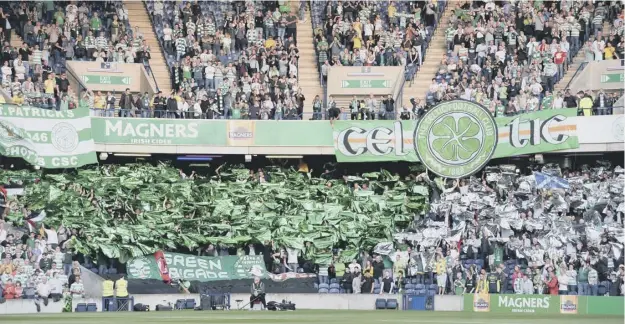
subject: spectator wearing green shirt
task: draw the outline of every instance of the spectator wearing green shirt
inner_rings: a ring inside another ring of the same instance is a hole
[[[456,279],[454,281],[454,289],[455,295],[463,295],[465,292],[466,281],[462,278],[462,272],[458,272],[456,275]]]
[[[61,10],[60,6],[54,14],[54,19],[57,25],[62,27],[65,21],[65,15],[62,9]]]
[[[342,277],[344,276],[346,268],[344,263],[340,261],[338,256],[335,256],[334,264],[336,276],[337,278]]]
[[[546,91],[541,103],[541,107],[540,108],[541,110],[552,109],[553,107],[554,96],[552,95],[550,91]]]
[[[102,24],[97,12],[95,12],[90,22],[91,27],[91,31],[95,33],[100,31],[101,27]]]

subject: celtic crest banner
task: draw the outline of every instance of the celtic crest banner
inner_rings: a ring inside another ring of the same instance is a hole
[[[575,109],[546,110],[509,117],[494,118],[487,109],[473,102],[461,100],[454,100],[442,103],[430,109],[417,121],[335,121],[333,133],[336,157],[339,162],[396,161],[420,161],[431,171],[443,177],[458,178],[470,175],[481,169],[490,159],[518,155],[578,148],[577,126],[573,118],[577,113]]]
[[[94,143],[91,132],[91,121],[88,109],[80,109],[65,111],[59,111],[6,104],[0,107],[0,155],[21,158],[32,164],[45,168],[75,168],[86,164],[97,163]]]

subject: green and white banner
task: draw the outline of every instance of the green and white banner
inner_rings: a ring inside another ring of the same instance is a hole
[[[91,120],[88,109],[81,109],[65,111],[59,111],[30,107],[23,107],[5,104],[0,107],[0,155],[21,158],[32,164],[45,168],[73,168],[97,162],[94,143],[91,132]]]
[[[242,256],[204,257],[177,253],[163,252],[167,268],[170,276],[172,280],[179,279],[191,281],[208,281],[242,279],[251,279],[256,276],[267,278],[268,276],[262,256]],[[162,278],[158,263],[152,254],[145,256],[131,259],[127,264],[128,277],[131,279],[154,279],[161,280]]]
[[[577,125],[573,118],[577,113],[575,109],[547,110],[510,117],[495,118],[482,106],[462,99],[442,103],[431,109],[419,121],[335,121],[333,134],[336,157],[338,162],[401,161],[422,162],[429,170],[441,176],[455,178],[467,176],[481,169],[490,159],[494,158],[578,148]]]

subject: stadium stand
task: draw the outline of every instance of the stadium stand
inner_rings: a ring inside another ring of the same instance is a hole
[[[267,269],[272,273],[299,272],[316,273],[319,294],[404,292],[425,296],[478,292],[623,296],[625,285],[622,246],[617,237],[623,233],[623,169],[599,162],[599,166],[546,170],[569,181],[572,186],[558,194],[537,191],[525,172],[512,171],[511,181],[500,181],[504,169],[488,169],[482,177],[448,181],[425,174],[406,174],[403,181],[386,171],[365,173],[327,168],[317,176],[273,166],[258,171],[235,167],[190,175],[168,166],[99,167],[60,175],[49,174],[36,181],[25,181],[26,194],[9,197],[3,190],[0,219],[0,295],[6,299],[35,299],[39,296],[83,296],[80,265],[99,275],[123,273],[118,256],[138,254],[123,235],[130,232],[143,253],[192,248],[201,255],[250,254],[249,243],[256,243],[267,257]],[[4,45],[0,59],[2,100],[47,109],[102,108],[120,103],[109,93],[73,90],[65,73],[68,60],[143,64],[159,85],[157,95],[143,94],[129,104],[141,111],[133,116],[146,118],[300,120],[319,119],[315,114],[329,108],[322,100],[329,66],[402,66],[405,70],[404,102],[408,111],[397,118],[416,119],[437,103],[458,98],[481,103],[498,117],[549,109],[576,109],[584,116],[612,114],[615,102],[624,93],[587,90],[572,94],[567,85],[587,62],[625,59],[623,4],[609,1],[520,2],[382,1],[222,1],[182,2],[150,0],[143,2],[7,2],[0,4],[0,40]],[[225,236],[210,223],[199,225],[173,222],[212,211],[212,222],[227,224],[242,238],[262,233],[284,234],[281,218],[294,210],[310,213],[290,235],[305,227],[328,235],[308,242],[299,232],[297,248],[287,238],[270,244],[265,242],[210,243],[184,234],[184,230],[201,229],[208,238]],[[451,224],[463,229],[448,236],[436,232],[447,219],[437,203],[428,204],[434,196],[454,203]],[[397,234],[416,233],[433,239],[415,243],[407,237],[394,249],[369,242],[387,239],[389,227]],[[45,222],[39,211],[25,209],[32,201],[54,200]],[[144,216],[169,238],[155,240],[152,231],[134,225]],[[357,227],[318,221],[313,213],[330,212],[329,219]],[[512,210],[498,210],[496,217],[481,212],[508,205],[515,194]],[[534,207],[520,201],[540,198],[552,207]],[[142,199],[158,203],[154,210],[143,211]],[[106,230],[114,226],[124,233],[110,238]],[[177,200],[170,191],[182,188],[185,196]],[[227,198],[216,196],[217,189],[235,193]],[[58,205],[71,202],[75,208],[69,213]],[[274,217],[273,224],[247,217]],[[20,179],[24,173],[5,175],[2,179]],[[265,199],[264,204],[248,200],[248,196]],[[123,191],[124,203],[119,203],[117,190]],[[369,218],[359,218],[363,205]],[[240,218],[233,226],[229,212]],[[38,217],[46,227],[29,222]],[[576,240],[557,239],[571,234]],[[340,240],[338,232],[352,235]],[[601,193],[601,204],[592,195]],[[103,217],[91,219],[92,211]]]

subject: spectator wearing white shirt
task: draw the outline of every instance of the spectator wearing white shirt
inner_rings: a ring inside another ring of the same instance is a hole
[[[46,232],[47,241],[47,245],[54,249],[58,246],[58,235],[55,229],[54,228],[46,229],[44,228],[45,234]]]
[[[40,282],[37,284],[36,289],[36,299],[35,303],[38,313],[40,310],[40,304],[41,300],[43,300],[43,304],[47,307],[51,292],[51,288],[48,282],[47,283],[47,279],[44,275],[44,277],[42,277]]]

